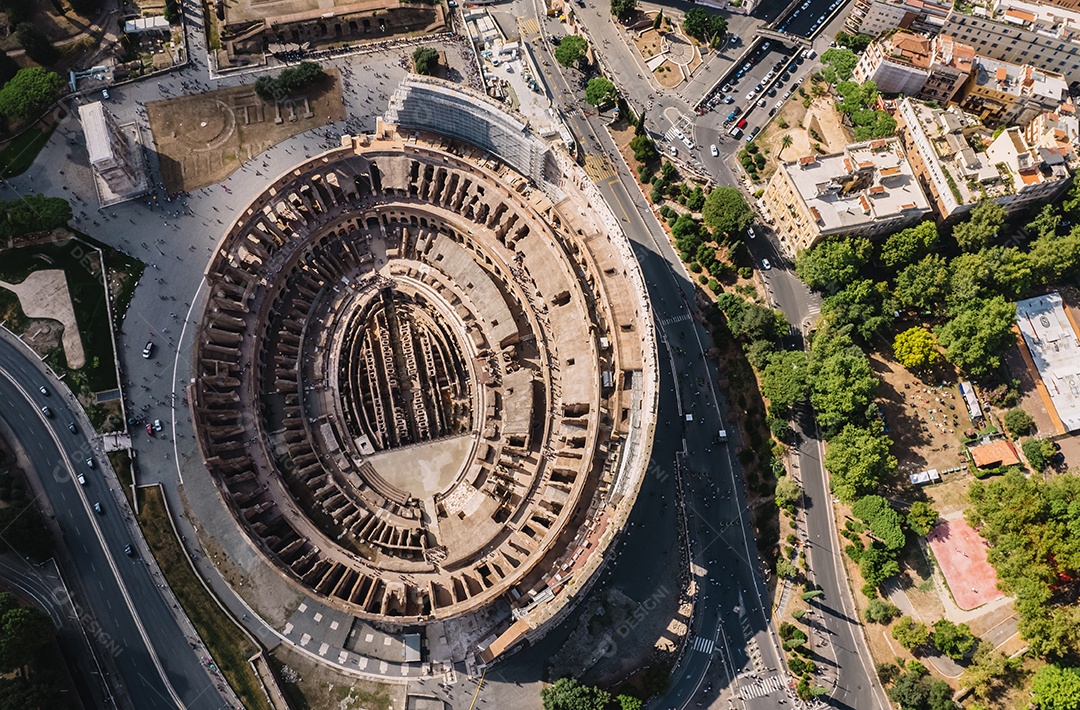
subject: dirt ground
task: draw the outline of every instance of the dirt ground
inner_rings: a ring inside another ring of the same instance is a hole
[[[802,98],[796,90],[766,126],[757,140],[763,147],[767,160],[765,168],[760,173],[764,182],[775,172],[777,161],[789,161],[814,153],[813,144],[820,143],[822,154],[839,152],[852,141],[852,137],[842,123],[840,114],[832,97],[825,96],[814,99],[808,108],[803,106]],[[791,135],[792,143],[786,150],[781,147],[784,135]],[[811,137],[809,133],[811,127],[822,137],[820,141]],[[781,118],[789,124],[787,129],[780,128],[778,122]]]
[[[293,707],[315,710],[398,710],[405,707],[406,685],[382,684],[341,674],[324,664],[315,662],[300,654],[290,650],[287,644],[281,644],[270,653],[283,681],[283,687]]]
[[[661,33],[657,30],[650,29],[643,32],[633,40],[633,45],[644,60],[658,54],[661,50]],[[654,19],[655,14],[649,16]]]
[[[257,96],[251,84],[148,103],[147,108],[151,129],[158,150],[164,181],[169,192],[188,191],[218,182],[239,168],[241,164],[288,137],[345,117],[339,73],[331,68],[323,81],[294,98],[280,102],[267,101]]]
[[[653,73],[657,81],[665,88],[673,88],[679,85],[683,81],[683,77],[679,67],[669,60],[662,63]]]

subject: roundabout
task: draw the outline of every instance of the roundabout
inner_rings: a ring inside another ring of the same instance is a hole
[[[206,273],[208,298],[195,338],[195,377],[189,390],[194,424],[209,474],[251,543],[293,586],[360,619],[401,629],[458,620],[474,634],[451,643],[468,644],[495,633],[504,648],[544,626],[588,585],[633,504],[651,445],[654,350],[644,284],[615,220],[591,209],[575,165],[563,162],[557,201],[511,167],[469,144],[381,124],[375,135],[343,137],[341,148],[307,160],[273,182],[245,208],[220,243]]]

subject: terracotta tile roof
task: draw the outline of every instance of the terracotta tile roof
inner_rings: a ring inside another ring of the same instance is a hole
[[[1034,14],[1010,8],[1005,11],[1005,16],[1011,18],[1025,22],[1034,22],[1035,18]]]
[[[969,449],[976,466],[980,468],[992,466],[1006,466],[1019,464],[1020,460],[1014,447],[1008,440],[998,440],[990,443],[976,446]]]

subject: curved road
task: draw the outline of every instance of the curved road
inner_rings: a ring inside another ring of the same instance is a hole
[[[85,434],[89,424],[70,406],[67,392],[21,347],[0,336],[0,399],[7,404],[0,414],[22,447],[44,491],[63,539],[56,542],[69,550],[82,594],[83,607],[76,606],[81,625],[94,637],[98,649],[112,654],[112,664],[122,677],[117,690],[120,703],[140,708],[167,706],[213,709],[227,706],[190,644],[143,559],[149,553],[138,536],[133,537],[126,501],[121,503],[104,480],[100,463],[90,470],[84,461],[95,453]],[[73,472],[85,475],[88,484],[80,485],[73,477]],[[39,408],[46,405],[52,410],[53,418],[46,418]],[[130,543],[134,549],[133,557],[125,556],[124,547]],[[76,422],[77,433],[69,432],[67,423]],[[99,502],[103,513],[95,514],[92,505]],[[50,391],[48,397],[37,390],[42,384]]]

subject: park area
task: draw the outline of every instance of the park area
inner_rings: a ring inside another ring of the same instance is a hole
[[[765,158],[765,163],[759,174],[761,181],[768,181],[780,162],[792,161],[805,156],[816,154],[822,155],[840,152],[851,142],[850,132],[843,124],[841,115],[832,97],[824,96],[812,99],[807,106],[799,88],[783,105],[755,140]]]
[[[158,151],[163,178],[168,192],[185,192],[219,182],[266,149],[296,134],[343,119],[345,114],[338,71],[327,70],[322,80],[294,93],[285,99],[274,101],[261,98],[250,84],[153,102],[146,104],[150,125]]]

